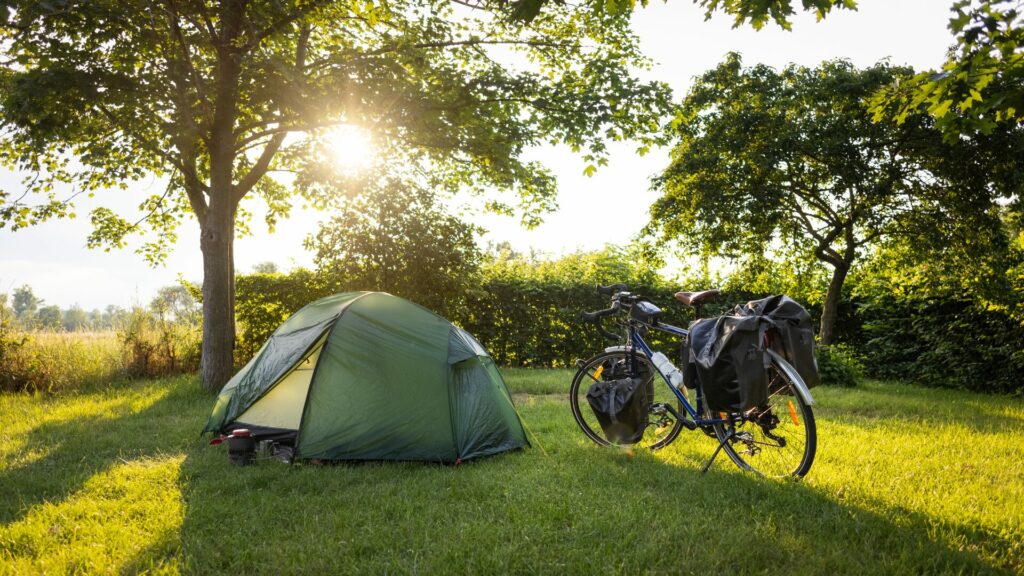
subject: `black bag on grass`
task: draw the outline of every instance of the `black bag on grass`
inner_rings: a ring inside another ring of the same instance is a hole
[[[596,382],[589,387],[587,394],[587,399],[607,438],[610,442],[618,444],[634,444],[641,439],[648,424],[648,405],[650,401],[648,391],[652,383],[650,378],[635,377]]]

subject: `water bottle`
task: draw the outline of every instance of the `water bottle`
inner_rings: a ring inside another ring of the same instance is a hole
[[[672,387],[678,389],[683,382],[683,375],[681,371],[673,365],[665,355],[661,352],[657,352],[650,357],[656,368],[668,381]]]

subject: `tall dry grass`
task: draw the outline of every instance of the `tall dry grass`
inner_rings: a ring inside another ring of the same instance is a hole
[[[0,389],[8,391],[53,392],[112,380],[125,372],[125,359],[116,332],[32,332],[5,336],[0,343]]]
[[[0,391],[53,393],[85,386],[105,383],[120,378],[146,378],[192,372],[198,369],[201,334],[197,323],[168,321],[139,310],[132,313],[117,331],[91,332],[22,332],[14,329],[8,324],[0,325]]]

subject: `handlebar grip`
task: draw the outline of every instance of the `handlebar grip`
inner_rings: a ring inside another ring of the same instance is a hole
[[[618,312],[621,306],[620,302],[616,301],[610,308],[593,312],[581,312],[581,319],[586,322],[593,322],[603,317],[612,315]]]
[[[606,338],[618,341],[621,337],[604,329],[601,325],[600,318],[613,315],[619,311],[621,304],[618,300],[610,308],[593,312],[581,312],[580,317],[585,322],[592,322],[596,327],[599,333]]]
[[[618,292],[628,291],[628,287],[626,285],[619,283],[621,284],[614,284],[606,286],[598,286],[596,291],[600,294],[609,296]]]

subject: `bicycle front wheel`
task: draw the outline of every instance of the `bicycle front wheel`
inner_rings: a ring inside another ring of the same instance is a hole
[[[739,468],[769,477],[803,477],[809,471],[816,453],[816,426],[813,412],[796,390],[793,379],[799,377],[793,368],[781,360],[773,359],[769,371],[769,398],[767,404],[745,414],[743,419],[730,425],[716,424],[714,430],[726,453]]]
[[[683,414],[683,408],[666,383],[660,378],[647,357],[641,354],[636,354],[636,370],[631,369],[630,354],[624,351],[612,351],[600,354],[582,363],[572,382],[569,398],[574,418],[586,436],[596,443],[605,446],[612,444],[606,437],[587,399],[587,393],[591,385],[597,382],[640,376],[646,378],[648,389],[653,392],[653,398],[648,400],[649,423],[642,438],[634,445],[654,450],[664,447],[677,438],[683,426],[664,406],[672,406],[678,414]]]

